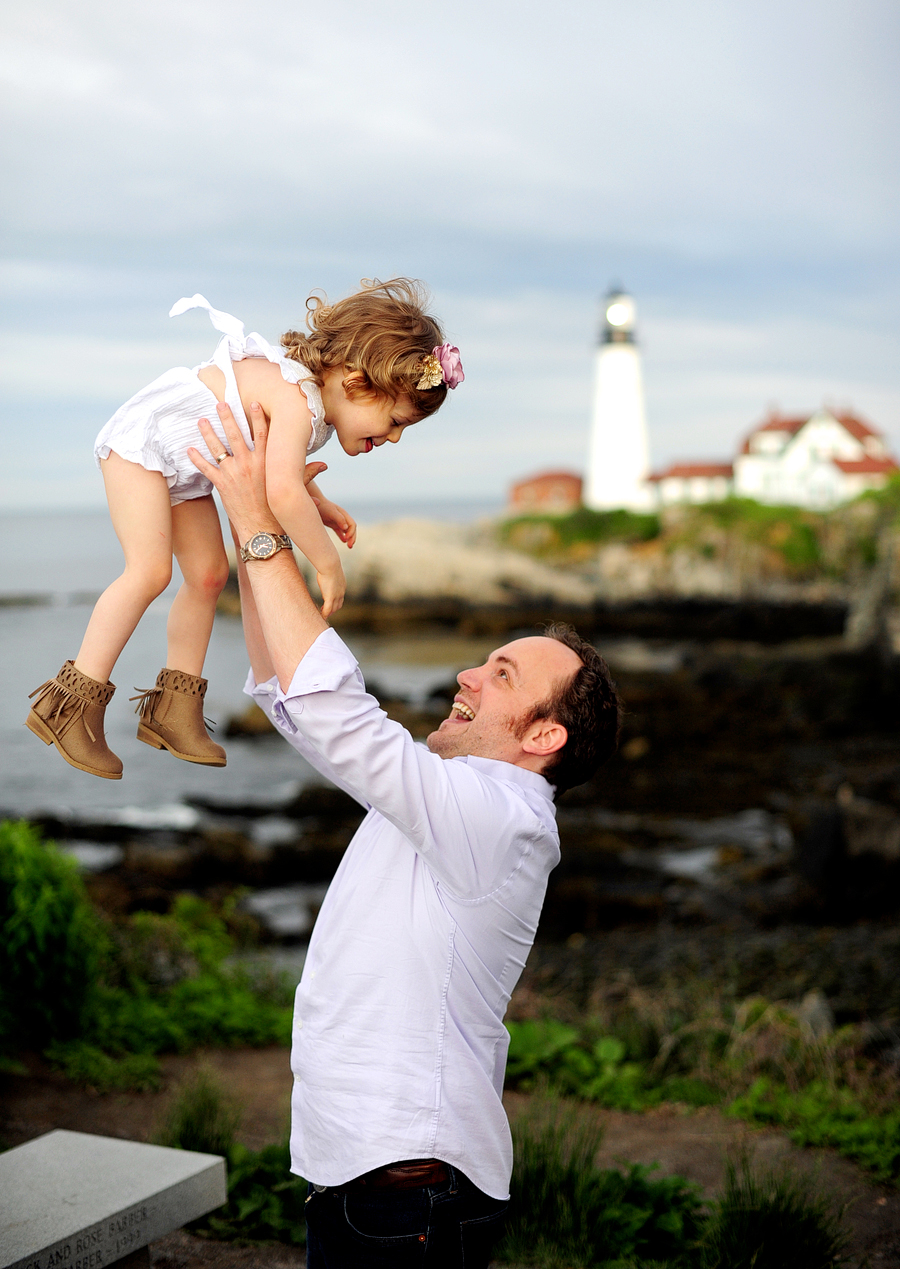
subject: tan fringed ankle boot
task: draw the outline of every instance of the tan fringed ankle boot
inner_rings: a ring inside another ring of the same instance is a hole
[[[46,744],[53,744],[70,765],[98,777],[112,779],[122,779],[123,763],[107,746],[104,731],[105,710],[115,691],[114,684],[98,682],[78,670],[70,659],[63,666],[56,677],[44,683],[29,696],[37,698],[26,720],[26,726]]]
[[[224,749],[212,741],[207,731],[203,713],[203,704],[207,688],[207,680],[178,670],[164,669],[158,675],[156,686],[130,699],[140,701],[135,712],[141,714],[136,738],[158,749],[165,748],[177,758],[199,764],[223,767],[227,761]]]

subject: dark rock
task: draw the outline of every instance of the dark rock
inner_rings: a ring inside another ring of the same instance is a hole
[[[225,738],[243,737],[248,738],[275,735],[275,728],[263,710],[254,702],[250,702],[242,712],[229,718],[224,731]]]
[[[847,845],[842,812],[837,805],[816,810],[810,817],[808,826],[797,841],[794,857],[794,865],[801,876],[825,896],[833,896],[846,875]]]

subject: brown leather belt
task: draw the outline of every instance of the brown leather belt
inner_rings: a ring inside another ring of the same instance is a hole
[[[448,1166],[442,1161],[435,1159],[424,1159],[398,1162],[372,1171],[353,1180],[349,1185],[380,1189],[405,1189],[444,1183],[449,1180]]]

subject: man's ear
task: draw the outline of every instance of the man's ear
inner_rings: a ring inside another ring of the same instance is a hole
[[[567,730],[562,724],[551,719],[543,719],[537,721],[530,726],[523,737],[521,742],[523,750],[527,753],[542,757],[547,757],[563,748],[567,742],[568,736]]]

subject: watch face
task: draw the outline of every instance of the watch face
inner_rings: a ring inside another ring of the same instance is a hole
[[[249,550],[256,558],[265,559],[275,553],[277,545],[273,536],[267,533],[258,533],[251,538],[249,545]]]

